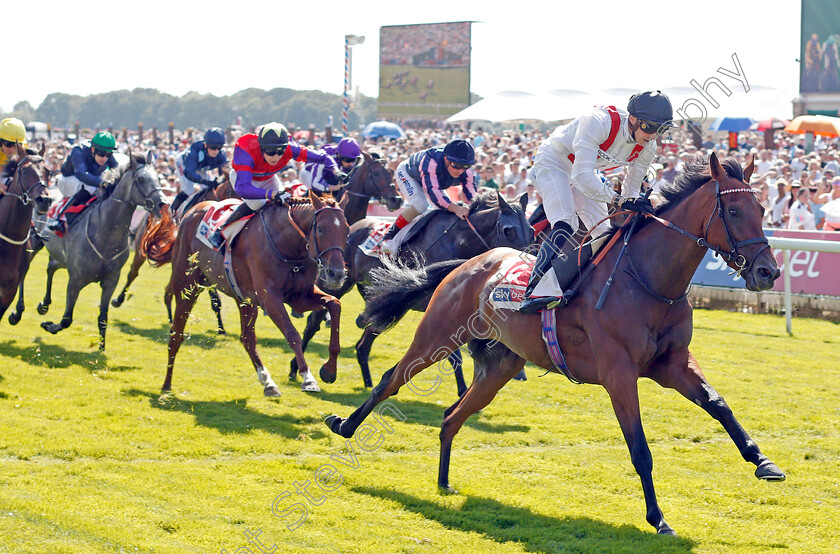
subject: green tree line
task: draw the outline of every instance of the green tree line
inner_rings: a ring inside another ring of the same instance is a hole
[[[315,90],[304,91],[281,88],[266,90],[249,88],[228,96],[220,96],[191,92],[179,97],[148,88],[136,88],[132,90],[121,90],[85,96],[73,95],[59,92],[48,95],[38,107],[34,109],[27,100],[16,104],[12,112],[2,115],[17,117],[25,122],[38,121],[49,123],[55,128],[72,128],[78,122],[82,128],[134,128],[141,122],[147,130],[156,127],[163,130],[172,122],[178,130],[189,127],[206,128],[212,126],[227,127],[241,117],[244,128],[249,129],[269,121],[276,121],[305,130],[311,124],[322,130],[332,115],[333,129],[340,130],[342,121],[343,96]],[[367,123],[376,120],[376,99],[362,95],[348,113],[348,128],[354,130]]]

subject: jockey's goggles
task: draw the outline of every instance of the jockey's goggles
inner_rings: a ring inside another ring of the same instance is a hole
[[[208,145],[206,146],[207,150],[215,150],[213,151],[221,150],[221,146],[215,145]]]
[[[338,159],[340,162],[347,163],[355,163],[356,159],[357,158],[351,157],[339,156]]]
[[[108,157],[110,156],[110,152],[96,148],[93,151],[94,155],[100,157]]]
[[[10,148],[16,146],[16,143],[14,142],[3,139],[0,139],[0,144],[4,147]]]
[[[464,170],[468,169],[473,165],[471,164],[467,164],[457,163],[450,161],[449,160],[450,165],[454,168],[452,169],[460,170]]]
[[[641,131],[647,134],[661,134],[667,130],[671,126],[667,123],[656,123],[639,119],[639,127]]]
[[[267,156],[278,156],[282,155],[285,150],[285,147],[267,147],[262,149],[262,152]]]

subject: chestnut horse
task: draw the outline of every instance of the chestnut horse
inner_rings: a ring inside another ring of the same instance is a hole
[[[302,390],[314,393],[320,390],[304,359],[300,336],[292,324],[284,302],[300,313],[316,309],[328,309],[333,322],[329,347],[329,357],[320,370],[321,378],[327,382],[334,382],[337,371],[337,358],[340,352],[339,336],[340,302],[336,298],[321,291],[314,283],[319,276],[331,287],[339,287],[345,278],[344,250],[349,230],[343,211],[344,203],[338,203],[331,197],[321,198],[311,192],[308,198],[290,199],[283,205],[269,203],[253,216],[234,240],[231,253],[233,273],[242,297],[235,292],[224,271],[224,256],[196,238],[196,227],[212,204],[208,202],[197,205],[182,220],[174,246],[167,254],[172,262],[172,276],[166,292],[175,296],[176,304],[170,335],[168,361],[163,391],[170,391],[175,357],[184,338],[184,329],[191,310],[202,287],[213,286],[226,295],[237,298],[241,321],[241,340],[253,364],[266,396],[279,396],[280,392],[261,360],[256,348],[255,324],[260,306],[283,334],[294,353],[303,378]],[[166,263],[167,259],[156,259],[157,263]]]
[[[784,480],[783,472],[765,456],[736,419],[723,398],[709,384],[689,348],[692,331],[692,309],[685,292],[708,247],[719,253],[745,280],[748,290],[769,290],[780,273],[761,227],[763,209],[747,184],[754,167],[752,160],[745,171],[731,158],[721,165],[713,153],[708,163],[689,166],[669,188],[663,187],[664,201],[656,208],[656,216],[639,223],[622,258],[619,248],[610,249],[568,306],[558,312],[557,333],[571,379],[606,388],[641,482],[646,505],[646,520],[661,534],[674,534],[657,503],[652,478],[652,457],[642,427],[637,386],[638,377],[649,377],[664,387],[673,388],[717,419],[728,433],[745,460],[758,466],[754,475],[763,480]],[[487,298],[510,266],[521,261],[522,253],[501,247],[463,263],[445,262],[424,269],[391,271],[370,291],[369,314],[373,325],[382,329],[428,290],[436,289],[407,351],[398,364],[386,372],[365,403],[347,419],[329,416],[325,422],[333,432],[349,438],[377,404],[394,394],[418,372],[447,357],[458,346],[468,341],[475,363],[474,380],[466,394],[445,411],[440,437],[441,445],[438,485],[449,489],[449,461],[453,438],[468,417],[488,405],[501,387],[530,361],[542,368],[559,373],[541,337],[541,316],[494,308]],[[611,291],[600,311],[595,306],[613,268],[617,267]]]
[[[37,154],[18,145],[18,161],[10,161],[3,170],[3,177],[11,176],[7,191],[0,199],[0,319],[4,315],[19,289],[28,270],[31,257],[28,251],[28,241],[30,234],[33,207],[40,214],[45,214],[51,203],[48,190],[49,174],[43,158],[44,148]],[[9,317],[10,324],[14,325],[20,321],[21,312],[13,312]]]
[[[125,285],[116,298],[112,299],[111,304],[115,308],[120,307],[125,300],[129,287],[138,276],[141,268],[147,259],[143,244],[146,230],[156,225],[177,225],[177,216],[166,209],[159,219],[148,213],[144,214],[138,225],[133,241],[134,256],[127,277]],[[232,184],[227,169],[220,172],[225,181],[217,188],[205,188],[186,201],[181,212],[186,213],[192,207],[204,201],[219,201],[229,198],[237,197]],[[221,313],[221,306],[219,297],[215,290],[211,288],[207,291],[211,298],[211,306],[217,318],[218,334],[225,334]],[[172,321],[171,310],[168,314],[170,324]],[[161,245],[160,248],[168,248],[172,245]]]

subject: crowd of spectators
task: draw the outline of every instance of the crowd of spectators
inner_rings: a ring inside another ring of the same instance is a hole
[[[660,142],[657,156],[648,175],[648,182],[655,192],[672,181],[684,165],[699,155],[706,156],[714,150],[721,157],[731,156],[744,166],[750,156],[755,156],[756,169],[749,181],[765,209],[764,226],[778,228],[840,230],[840,139],[817,139],[810,152],[806,151],[803,136],[776,131],[774,148],[765,148],[763,133],[741,133],[739,148],[731,151],[725,134],[707,136],[699,149],[689,137],[678,136]],[[497,189],[510,201],[519,201],[522,195],[527,195],[527,213],[532,212],[541,201],[527,174],[537,147],[553,128],[522,130],[485,130],[481,127],[467,129],[457,126],[419,126],[407,129],[406,138],[367,140],[357,136],[364,150],[378,151],[393,169],[412,152],[445,144],[452,139],[461,138],[471,141],[476,150],[477,160],[474,170],[479,186]],[[155,141],[150,131],[141,139],[136,132],[117,132],[118,150],[124,154],[131,150],[151,151],[164,190],[173,196],[179,190],[174,156],[203,136],[204,129],[189,129],[182,131],[175,130],[171,141],[169,133],[158,134]],[[55,132],[47,143],[46,157],[49,168],[57,173],[72,145],[61,132]],[[290,165],[279,176],[286,187],[301,188],[297,167]],[[228,136],[226,153],[231,160],[233,144],[241,130]],[[618,184],[624,176],[618,169],[604,177]],[[324,133],[318,131],[313,147],[318,148],[325,143]]]

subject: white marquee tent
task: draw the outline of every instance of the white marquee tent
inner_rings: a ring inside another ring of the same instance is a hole
[[[631,95],[638,91],[634,89],[615,88],[593,93],[562,89],[537,94],[519,91],[504,91],[485,98],[448,118],[448,122],[477,121],[503,122],[510,121],[537,121],[550,122],[572,120],[596,105],[614,105],[624,108]],[[712,82],[703,93],[692,87],[671,87],[663,90],[669,97],[675,110],[675,119],[682,120],[689,119],[701,124],[709,123],[718,117],[748,117],[758,120],[774,117],[790,119],[792,115],[792,99],[788,93],[772,88],[750,85],[747,92],[740,83],[726,83],[725,89]]]

